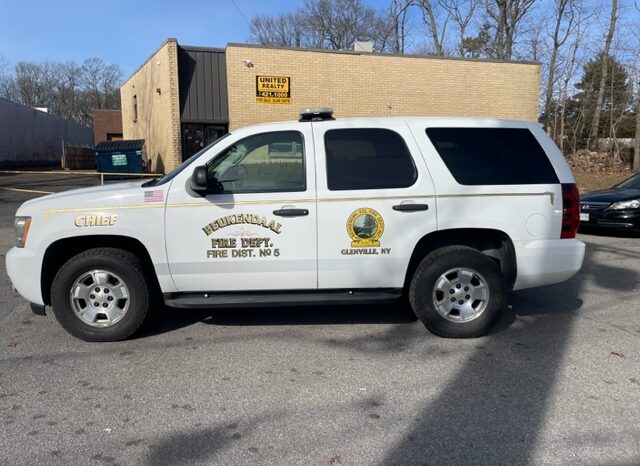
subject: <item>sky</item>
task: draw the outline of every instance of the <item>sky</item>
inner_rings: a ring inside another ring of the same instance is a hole
[[[303,0],[234,0],[246,19],[240,13],[231,0],[112,0],[0,0],[0,55],[11,67],[20,61],[80,61],[90,57],[99,57],[108,62],[120,65],[125,76],[129,75],[168,37],[177,38],[179,43],[187,45],[216,46],[223,47],[229,42],[247,42],[250,36],[247,21],[257,14],[274,14],[295,9],[303,4]],[[380,0],[368,0],[368,4],[375,5],[388,3]]]

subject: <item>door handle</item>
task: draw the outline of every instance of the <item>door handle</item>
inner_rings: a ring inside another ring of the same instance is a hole
[[[401,204],[392,206],[393,210],[405,212],[424,211],[428,210],[429,206],[426,204],[407,203],[405,204]]]
[[[310,212],[306,209],[287,208],[283,209],[275,210],[274,209],[273,214],[277,216],[288,217],[290,217],[307,216]]]

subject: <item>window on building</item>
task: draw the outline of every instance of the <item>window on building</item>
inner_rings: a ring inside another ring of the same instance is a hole
[[[559,182],[554,169],[544,151],[532,133],[527,128],[427,128],[426,132],[437,151],[456,181],[463,185],[498,185],[521,184],[553,184]]]
[[[133,121],[136,122],[137,122],[138,118],[138,112],[137,95],[133,95],[133,110],[134,116]]]
[[[408,187],[414,184],[417,178],[417,172],[411,155],[402,137],[396,132],[386,129],[370,128],[372,129],[344,129],[330,130],[325,133],[327,180],[329,190],[354,190],[399,188]]]
[[[235,143],[213,159],[207,166],[211,181],[217,180],[222,186],[225,193],[276,192],[306,191],[306,186],[303,143],[303,137],[301,133],[296,131],[263,133],[250,136]]]

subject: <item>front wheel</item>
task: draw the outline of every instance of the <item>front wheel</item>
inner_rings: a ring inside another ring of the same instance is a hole
[[[494,260],[475,249],[463,246],[450,246],[435,250],[424,258],[418,266],[411,281],[409,297],[413,309],[417,316],[431,332],[442,337],[457,338],[469,338],[484,335],[495,321],[505,305],[505,291],[504,280],[499,268]]]
[[[63,265],[53,280],[51,295],[52,311],[62,327],[75,337],[88,341],[116,341],[125,339],[134,333],[143,323],[149,313],[151,297],[151,289],[145,277],[142,264],[138,258],[130,252],[114,248],[97,248],[85,251],[73,257]]]

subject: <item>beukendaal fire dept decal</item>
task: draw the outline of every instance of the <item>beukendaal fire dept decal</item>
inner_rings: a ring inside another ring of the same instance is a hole
[[[384,231],[384,221],[381,215],[374,209],[365,207],[357,209],[348,217],[346,226],[347,232],[352,241],[351,244],[352,249],[344,249],[340,251],[342,255],[356,255],[369,254],[374,255],[390,253],[390,248],[380,248],[381,244],[380,239]]]
[[[263,216],[251,214],[232,214],[215,220],[205,225],[201,230],[208,236],[225,229],[226,236],[218,236],[211,238],[210,249],[206,249],[206,256],[211,259],[222,258],[280,257],[280,249],[275,247],[272,241],[273,234],[277,235],[281,233],[282,225],[274,220],[269,220]],[[249,227],[245,229],[245,225],[259,227],[270,232],[269,236],[261,236]]]

